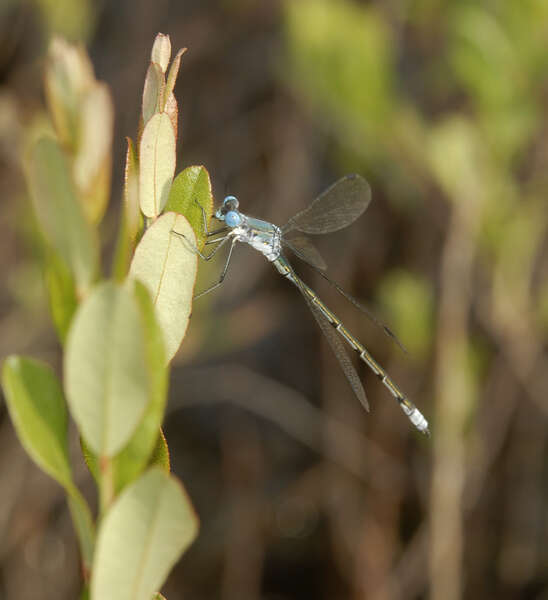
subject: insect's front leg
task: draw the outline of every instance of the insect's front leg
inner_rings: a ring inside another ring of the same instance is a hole
[[[200,209],[202,213],[203,225],[203,230],[207,238],[208,237],[221,233],[228,231],[228,227],[224,226],[218,229],[210,231],[208,230],[207,221],[207,216],[205,210],[195,197],[194,201]]]
[[[202,260],[207,261],[211,260],[215,255],[221,247],[223,247],[226,243],[232,236],[228,235],[214,240],[209,240],[205,242],[206,245],[211,244],[217,243],[218,245],[208,254],[203,253],[183,234],[174,230],[171,230],[171,233],[177,236],[185,241],[191,251],[198,255]]]

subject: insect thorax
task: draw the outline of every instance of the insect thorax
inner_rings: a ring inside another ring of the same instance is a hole
[[[244,242],[250,245],[256,250],[260,252],[271,262],[275,260],[279,257],[281,250],[281,229],[271,223],[250,217],[245,216],[240,226],[232,231],[239,241]]]

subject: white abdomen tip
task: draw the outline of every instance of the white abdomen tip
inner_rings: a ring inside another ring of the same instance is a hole
[[[420,432],[430,436],[430,434],[428,426],[428,422],[419,410],[415,407],[408,407],[404,402],[400,402],[400,406],[409,419],[413,424]]]

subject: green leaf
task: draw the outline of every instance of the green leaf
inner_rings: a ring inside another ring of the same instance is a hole
[[[149,290],[156,309],[156,316],[163,333],[167,360],[171,360],[179,347],[186,331],[191,310],[193,293],[197,270],[197,254],[191,249],[196,247],[196,239],[192,228],[185,217],[169,211],[163,215],[148,229],[138,245],[130,269],[130,276],[143,282]],[[174,230],[184,235],[186,239],[173,234]]]
[[[65,263],[53,249],[47,247],[45,261],[45,281],[48,294],[51,314],[60,341],[64,344],[69,327],[73,316],[77,308],[78,302],[74,279],[69,269]]]
[[[140,229],[142,219],[140,214],[139,199],[139,166],[136,151],[132,140],[128,136],[127,140],[128,148],[127,146],[126,161],[124,175],[124,214],[127,220],[128,232],[131,241],[135,242]]]
[[[135,150],[132,140],[128,136],[124,180],[124,200],[120,227],[116,246],[113,269],[113,274],[117,281],[122,281],[127,275],[131,259],[135,248],[137,237],[142,226],[142,218],[139,205],[139,167]]]
[[[197,248],[202,249],[206,238],[204,229],[202,207],[206,216],[206,221],[208,225],[213,212],[213,198],[209,174],[204,166],[189,166],[176,176],[173,182],[165,211],[172,211],[184,215],[193,227],[198,243]]]
[[[99,484],[100,477],[100,473],[98,461],[97,457],[90,448],[83,437],[80,436],[80,445],[82,452],[83,457],[86,464],[96,483]]]
[[[100,456],[114,456],[125,446],[135,431],[156,392],[155,385],[157,363],[149,363],[147,330],[144,324],[139,301],[129,288],[107,282],[97,287],[79,308],[68,335],[65,359],[65,388],[71,412],[84,438],[94,452]],[[161,348],[157,348],[159,360],[163,358]]]
[[[5,361],[2,372],[2,381],[9,413],[23,447],[38,466],[64,487],[68,495],[69,506],[80,542],[85,567],[90,568],[93,551],[94,531],[91,516],[88,506],[73,482],[68,454],[67,433],[67,412],[60,384],[49,366],[37,360],[16,356],[10,356]]]
[[[74,485],[71,489],[66,489],[68,495],[67,500],[73,523],[78,537],[85,576],[87,577],[91,569],[94,551],[95,537],[95,527],[88,504],[77,488]]]
[[[97,244],[76,195],[70,172],[60,147],[54,139],[47,137],[41,137],[31,150],[28,165],[28,178],[33,205],[40,225],[48,241],[54,248],[69,267],[74,275],[80,294],[85,294],[94,278],[97,267]]]
[[[40,468],[65,487],[72,485],[71,471],[68,454],[67,435],[67,412],[60,384],[49,366],[37,360],[16,356],[10,356],[5,361],[2,374],[8,409],[21,442],[27,452]]]
[[[162,585],[169,571],[197,534],[198,521],[187,495],[179,482],[158,467],[152,467],[120,495],[102,521],[98,536],[90,587],[92,600],[111,598],[118,600],[149,600]]]
[[[167,201],[174,173],[176,160],[175,143],[175,133],[169,116],[165,113],[158,113],[151,117],[144,129],[140,144],[140,177],[139,194],[141,210],[147,217],[154,218],[161,213]]]
[[[164,469],[168,474],[171,469],[169,447],[168,449],[167,441],[164,434],[160,428],[160,432],[158,437],[150,459],[150,464],[154,466],[158,466]]]
[[[114,491],[116,495],[121,491],[139,475],[145,466],[159,466],[169,473],[171,469],[169,451],[166,439],[161,428],[147,463],[143,464],[142,459],[147,453],[142,451],[144,446],[143,441],[145,437],[144,433],[138,429],[129,444],[113,460]],[[86,444],[85,440],[81,438],[81,447],[86,464],[96,482],[99,483],[100,475],[98,460],[96,456]],[[144,416],[143,423],[147,423],[147,415]]]

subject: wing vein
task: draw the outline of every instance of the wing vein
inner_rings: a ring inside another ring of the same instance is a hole
[[[304,233],[313,234],[322,234],[337,231],[348,226],[358,218],[367,208],[371,199],[371,188],[365,179],[359,175],[353,174],[340,179],[317,197],[309,206],[292,217],[282,228],[284,234],[295,229]]]
[[[357,398],[367,411],[369,411],[369,405],[364,388],[358,375],[350,359],[338,334],[331,323],[312,299],[307,290],[307,286],[293,273],[294,282],[304,297],[312,313],[329,344]]]

